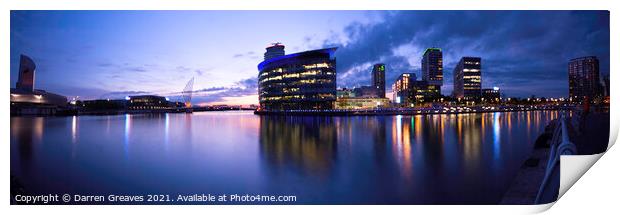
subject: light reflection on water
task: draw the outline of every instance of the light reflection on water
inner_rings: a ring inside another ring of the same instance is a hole
[[[200,112],[189,114],[128,115],[106,116],[52,117],[11,117],[11,174],[19,178],[32,193],[118,194],[144,194],[161,193],[174,195],[187,193],[297,195],[298,203],[347,204],[487,204],[498,203],[523,161],[527,158],[536,138],[548,122],[559,115],[554,110],[529,112],[403,116],[309,117],[256,116],[249,112]]]

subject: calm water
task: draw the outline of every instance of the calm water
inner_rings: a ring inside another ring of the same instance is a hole
[[[536,139],[548,122],[559,115],[554,110],[530,112],[413,116],[325,117],[291,117],[257,116],[249,112],[201,112],[189,114],[128,115],[63,117],[11,117],[11,175],[17,176],[29,192],[35,194],[62,193],[81,194],[169,194],[174,197],[179,194],[234,194],[297,195],[297,204],[495,204],[500,201],[523,161],[527,159]]]

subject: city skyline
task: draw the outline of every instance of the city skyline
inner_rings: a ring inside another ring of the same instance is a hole
[[[271,42],[282,42],[286,47],[286,54],[328,47],[336,47],[338,88],[370,84],[372,67],[375,63],[386,63],[386,84],[390,85],[400,73],[414,72],[420,77],[420,61],[425,48],[440,47],[444,53],[444,84],[441,92],[447,96],[452,90],[452,71],[461,56],[481,56],[484,60],[482,89],[498,85],[507,96],[528,97],[533,94],[550,97],[568,97],[567,66],[569,59],[592,54],[600,59],[601,76],[609,75],[609,16],[607,11],[348,11],[101,11],[94,12],[68,11],[12,11],[11,16],[11,83],[16,82],[19,54],[27,54],[38,62],[37,70],[38,88],[60,93],[70,97],[77,96],[84,98],[122,98],[127,95],[144,93],[166,95],[181,91],[185,83],[192,77],[196,77],[194,104],[258,104],[256,65],[262,61],[265,48]],[[265,28],[251,23],[271,23],[280,29]],[[246,31],[255,32],[257,36],[247,37]],[[532,18],[538,21],[531,25]]]

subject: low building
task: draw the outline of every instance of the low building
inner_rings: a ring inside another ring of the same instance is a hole
[[[309,51],[268,58],[258,65],[259,74],[258,75],[258,93],[261,109],[268,110],[318,110],[333,109],[336,98],[336,60],[334,54],[336,47]]]
[[[495,103],[499,103],[501,100],[500,89],[497,87],[492,87],[494,88],[482,89],[482,96],[483,102]]]
[[[100,99],[96,100],[89,100],[81,101],[81,106],[80,108],[85,111],[121,111],[126,109],[127,108],[128,100],[120,99],[113,99],[115,100],[107,99]]]
[[[59,109],[67,106],[67,98],[61,95],[56,94],[47,92],[42,90],[26,91],[18,89],[12,88],[10,91],[10,110],[11,114],[24,115],[52,115],[56,113]]]
[[[413,102],[417,104],[421,104],[431,102],[435,102],[442,98],[440,98],[440,86],[436,85],[429,84],[427,81],[422,80],[420,81],[415,81],[415,84],[412,86],[414,90],[413,89],[414,98]]]
[[[356,97],[356,95],[352,89],[344,88],[340,89],[338,89],[336,93],[336,97],[339,98],[347,98]]]
[[[356,97],[373,98],[381,98],[385,96],[381,96],[380,91],[381,90],[373,86],[362,86],[353,89],[354,92]]]
[[[336,109],[373,109],[377,108],[388,107],[389,105],[389,99],[385,98],[374,98],[354,97],[345,97],[341,98],[337,98],[336,103]]]
[[[11,115],[27,115],[31,114],[36,115],[54,115],[58,110],[67,106],[67,98],[64,96],[52,93],[39,89],[35,89],[35,70],[36,66],[33,60],[25,55],[20,55],[20,63],[18,75],[18,80],[16,84],[16,88],[10,88],[10,111]]]
[[[129,96],[125,98],[128,100],[127,107],[128,110],[160,110],[174,108],[174,103],[169,102],[168,98],[160,96],[150,95],[141,95],[137,96]]]

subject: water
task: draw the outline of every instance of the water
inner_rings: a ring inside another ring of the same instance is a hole
[[[452,115],[330,117],[301,117],[257,116],[249,112],[199,112],[191,114],[171,114],[59,117],[11,117],[11,175],[16,176],[30,194],[58,193],[107,195],[156,194],[169,194],[173,199],[179,194],[234,194],[297,195],[297,204],[497,204],[531,151],[535,140],[550,120],[558,118],[558,111],[513,112]]]

